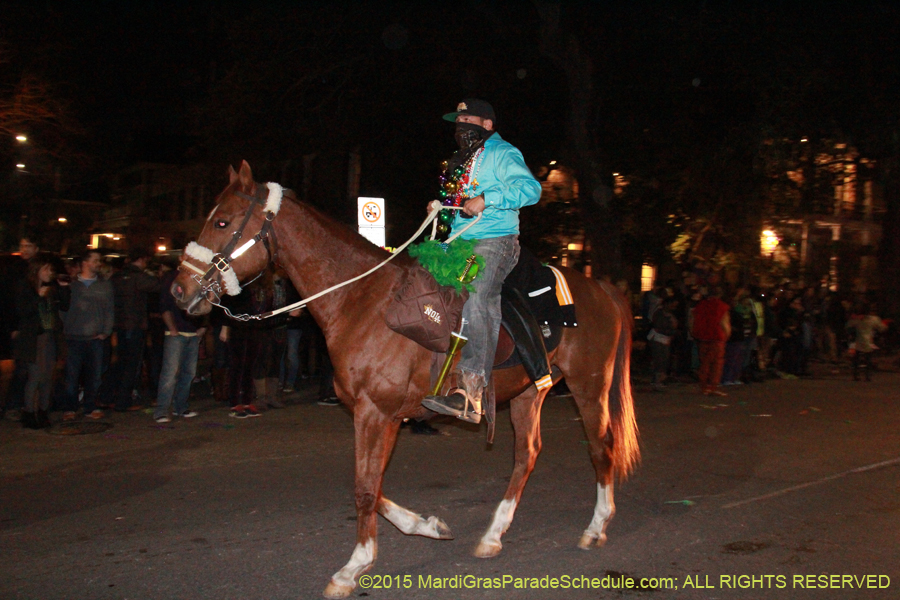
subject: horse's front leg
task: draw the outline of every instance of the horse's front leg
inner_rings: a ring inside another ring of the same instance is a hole
[[[495,511],[491,524],[475,549],[474,556],[488,558],[496,556],[502,548],[501,537],[510,525],[525,485],[533,469],[541,448],[540,425],[540,414],[542,403],[548,390],[539,391],[532,387],[511,402],[511,416],[515,437],[515,460],[514,469],[505,495]]]
[[[443,520],[435,516],[425,519],[420,515],[398,505],[382,496],[378,503],[378,512],[403,533],[407,535],[418,535],[435,539],[446,540],[454,539],[450,529]]]
[[[356,458],[355,492],[357,515],[357,542],[349,562],[333,575],[323,594],[328,598],[347,598],[355,589],[358,577],[373,566],[377,553],[377,513],[384,471],[398,434],[399,422],[384,415],[373,404],[360,402],[356,405],[354,414]]]

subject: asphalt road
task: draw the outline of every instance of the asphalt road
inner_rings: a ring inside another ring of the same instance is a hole
[[[548,398],[542,415],[544,449],[498,558],[484,560],[471,554],[505,488],[512,465],[512,439],[506,410],[500,412],[496,444],[487,449],[482,430],[445,421],[437,422],[444,435],[428,437],[402,432],[385,480],[385,495],[409,509],[445,519],[457,538],[448,542],[406,536],[380,519],[378,561],[370,574],[381,589],[357,589],[352,597],[392,599],[437,598],[520,599],[563,598],[795,599],[900,598],[900,373],[878,373],[871,384],[824,372],[819,378],[743,386],[715,403],[684,385],[663,394],[636,392],[644,461],[634,477],[616,488],[617,511],[605,548],[582,552],[574,546],[592,516],[596,489],[580,423],[569,397]],[[199,417],[158,427],[146,413],[113,414],[109,431],[90,435],[64,436],[26,430],[7,420],[0,425],[0,600],[102,599],[271,600],[319,597],[330,576],[348,561],[355,542],[352,423],[347,410],[312,404],[310,396],[298,395],[298,403],[255,419],[236,420],[204,398],[194,404],[203,411]],[[614,589],[629,578],[659,589]],[[560,588],[516,589],[516,585],[552,586],[554,577]]]

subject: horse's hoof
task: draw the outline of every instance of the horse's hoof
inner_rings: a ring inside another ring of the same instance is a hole
[[[435,533],[434,539],[445,540],[450,540],[454,539],[454,535],[448,525],[440,518],[433,516],[428,519],[429,526]]]
[[[334,580],[331,580],[325,589],[323,594],[325,598],[334,599],[341,599],[346,598],[351,595],[355,587],[336,583]]]
[[[598,534],[600,535],[585,532],[578,543],[578,548],[585,550],[589,550],[594,546],[601,547],[606,543],[607,537],[604,533]]]
[[[492,558],[497,556],[500,552],[502,548],[502,543],[491,543],[481,542],[475,550],[473,555],[479,558]]]

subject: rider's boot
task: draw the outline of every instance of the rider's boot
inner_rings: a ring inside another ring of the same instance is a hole
[[[454,388],[445,396],[426,396],[421,405],[437,413],[456,417],[467,422],[475,424],[480,423],[482,413],[481,402],[484,385],[484,378],[479,375],[464,371],[458,377],[460,387]]]

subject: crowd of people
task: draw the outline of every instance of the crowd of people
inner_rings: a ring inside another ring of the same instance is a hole
[[[126,412],[147,409],[142,398],[155,398],[151,414],[158,424],[198,415],[189,405],[192,386],[198,380],[209,380],[215,400],[230,408],[229,415],[237,419],[256,417],[268,409],[284,408],[283,395],[294,392],[299,380],[319,376],[319,405],[337,405],[329,356],[320,331],[305,311],[294,311],[270,320],[243,322],[230,319],[219,309],[198,320],[178,308],[169,289],[177,273],[174,262],[158,261],[149,253],[136,248],[121,264],[92,249],[68,260],[40,250],[39,236],[30,232],[20,240],[19,253],[4,257],[5,286],[0,289],[0,312],[3,316],[0,351],[5,366],[0,387],[3,414],[19,415],[24,426],[37,429],[51,426],[50,410],[60,411],[62,420],[103,419],[107,410]],[[703,395],[728,395],[724,388],[774,377],[791,378],[808,375],[811,357],[835,366],[849,357],[854,380],[871,378],[873,355],[889,325],[865,297],[846,297],[823,288],[781,286],[773,290],[754,287],[688,284],[669,281],[643,294],[636,312],[643,324],[636,335],[647,340],[654,390],[663,391],[672,377],[691,376],[699,382]],[[264,313],[294,303],[300,297],[284,274],[272,268],[237,296],[225,299],[233,313]],[[425,421],[410,423],[415,433],[436,433]]]
[[[230,408],[230,416],[238,419],[256,417],[269,408],[283,408],[282,395],[294,392],[299,382],[314,375],[320,377],[319,405],[336,405],[328,356],[321,333],[305,311],[298,310],[268,321],[245,323],[230,320],[219,310],[204,318],[193,319],[177,307],[169,290],[178,271],[172,262],[155,260],[150,252],[133,249],[123,263],[92,248],[69,260],[41,250],[39,236],[29,232],[20,240],[19,253],[4,257],[3,271],[6,277],[0,300],[3,317],[0,356],[4,361],[1,411],[21,420],[25,427],[36,429],[51,426],[50,411],[60,411],[62,421],[105,418],[107,411],[128,412],[146,409],[142,397],[156,398],[151,412],[156,423],[168,423],[174,418],[192,418],[199,414],[188,405],[193,383],[210,380],[214,398]],[[274,268],[232,300],[234,312],[264,312],[300,300],[290,281]]]
[[[853,380],[870,379],[872,368],[871,356],[878,348],[876,337],[885,333],[890,323],[880,318],[875,304],[862,295],[850,298],[824,288],[808,287],[797,289],[789,285],[766,290],[758,286],[687,285],[670,281],[642,294],[639,310],[649,349],[654,391],[664,391],[666,380],[674,376],[693,376],[699,381],[701,394],[727,396],[724,387],[762,381],[768,377],[793,378],[809,375],[810,359],[824,361],[836,374],[838,362],[850,359]]]

